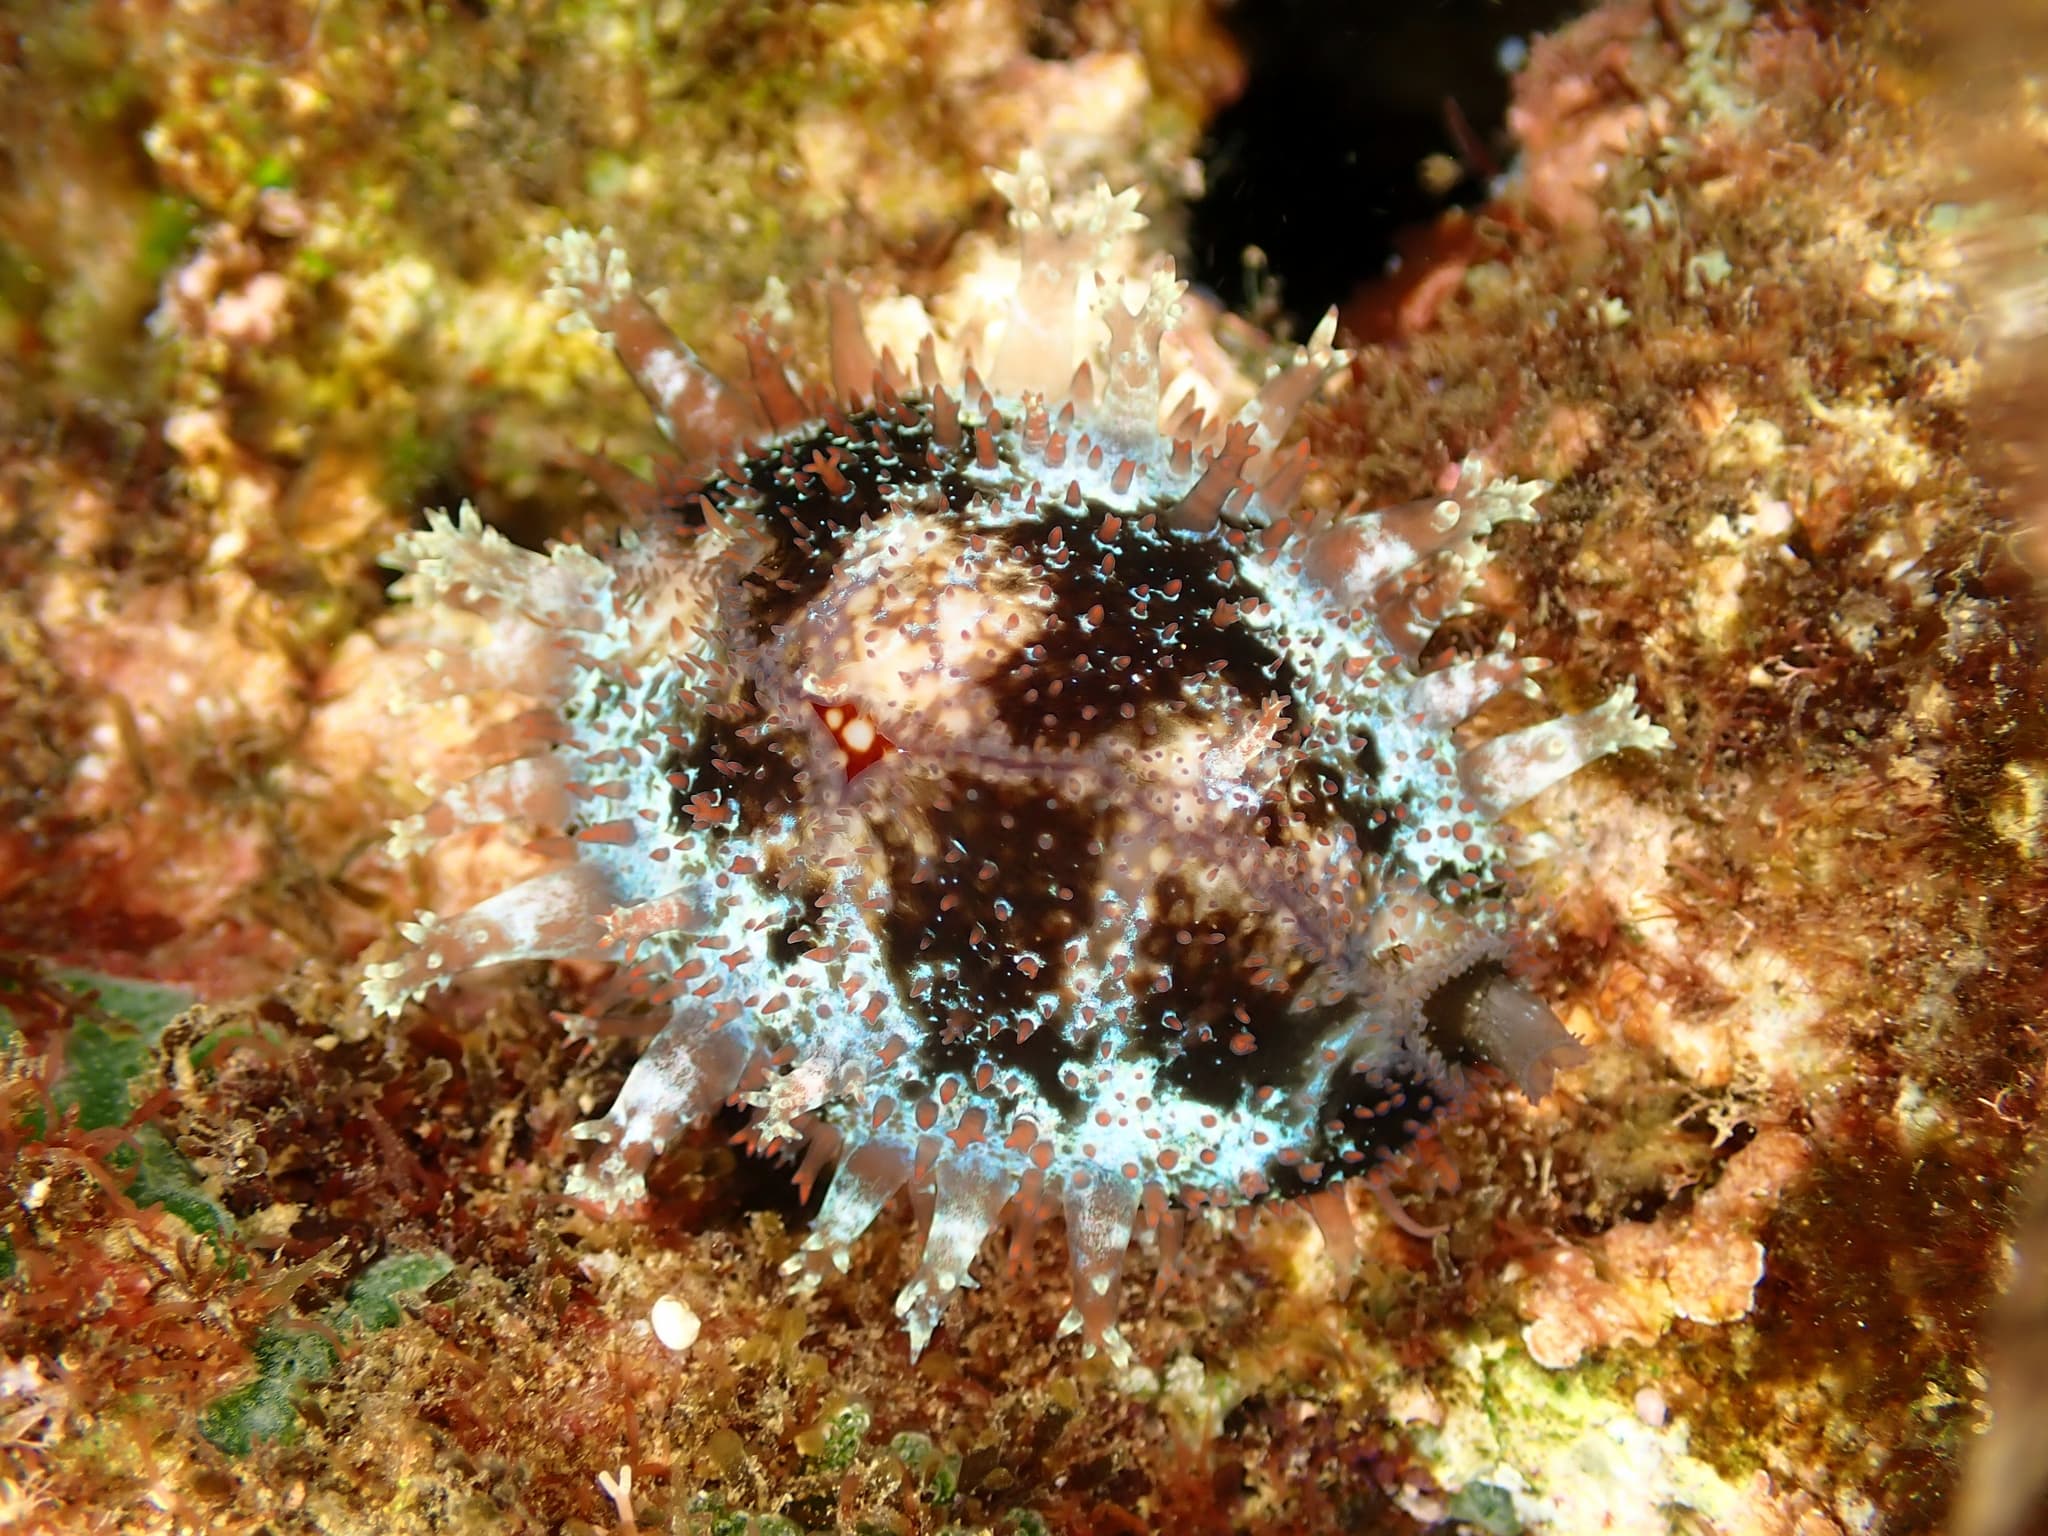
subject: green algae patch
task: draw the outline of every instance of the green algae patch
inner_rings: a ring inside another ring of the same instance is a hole
[[[453,1271],[453,1261],[436,1250],[391,1254],[371,1265],[352,1283],[343,1302],[318,1323],[295,1322],[266,1329],[251,1346],[257,1377],[214,1401],[199,1415],[200,1434],[217,1448],[231,1455],[247,1455],[258,1443],[289,1443],[298,1436],[298,1397],[307,1385],[330,1379],[341,1361],[336,1338],[347,1339],[358,1329],[367,1334],[398,1326],[404,1320],[399,1297],[423,1291]]]
[[[208,1193],[192,1165],[173,1147],[158,1126],[145,1123],[135,1134],[134,1176],[125,1193],[138,1205],[161,1207],[194,1231],[213,1240],[217,1248],[235,1235],[234,1217],[221,1202]]]
[[[275,1329],[259,1337],[252,1348],[259,1372],[257,1379],[215,1401],[200,1413],[199,1431],[210,1444],[231,1455],[247,1455],[258,1442],[289,1443],[298,1436],[298,1412],[295,1399],[302,1384],[330,1378],[339,1355],[326,1335],[301,1329]]]
[[[147,1069],[153,1042],[147,1035],[117,1021],[109,1023],[90,1017],[72,1027],[64,1043],[65,1071],[51,1090],[52,1103],[60,1115],[75,1112],[80,1129],[97,1130],[126,1124],[134,1109],[131,1086]]]
[[[824,1434],[824,1445],[817,1459],[819,1467],[827,1471],[845,1471],[860,1453],[872,1423],[872,1416],[863,1405],[853,1404],[840,1410],[832,1419]]]
[[[700,1496],[684,1514],[677,1528],[691,1536],[803,1536],[802,1529],[796,1522],[780,1515],[733,1508],[714,1496]]]
[[[61,1069],[48,1094],[48,1106],[60,1122],[69,1117],[79,1132],[129,1131],[129,1136],[105,1149],[107,1168],[133,1174],[122,1192],[140,1208],[160,1208],[212,1243],[218,1256],[227,1257],[223,1244],[234,1237],[235,1220],[152,1119],[137,1120],[137,1089],[151,1072],[157,1045],[166,1027],[193,1004],[190,995],[179,989],[81,971],[50,969],[40,979],[66,1007],[69,1021],[62,1034]],[[50,1114],[42,1103],[29,1103],[20,1116],[20,1129],[36,1142],[51,1136]],[[4,1002],[0,1002],[0,1043],[20,1039],[18,1023]],[[21,996],[18,982],[7,988]]]
[[[87,972],[50,968],[39,976],[64,1009],[60,1070],[48,1093],[48,1107],[61,1119],[73,1116],[78,1131],[105,1131],[129,1126],[137,1111],[137,1087],[151,1071],[157,1042],[171,1022],[193,1004],[190,995],[178,989]],[[140,1205],[163,1205],[199,1232],[225,1236],[233,1224],[224,1208],[205,1194],[189,1165],[152,1125],[142,1124],[130,1144],[115,1146],[108,1155],[111,1168],[137,1171],[126,1193]],[[21,1024],[3,999],[9,992],[22,997],[21,983],[10,980],[0,991],[0,1044],[13,1044],[22,1038]],[[21,1128],[36,1140],[50,1134],[49,1116],[42,1103],[30,1103],[22,1113]]]
[[[51,970],[48,977],[80,1000],[80,1013],[65,1036],[63,1073],[51,1090],[52,1103],[61,1112],[76,1110],[80,1129],[93,1130],[125,1125],[135,1109],[134,1088],[148,1071],[157,1041],[171,1021],[192,1005],[192,997],[179,989],[79,971]]]
[[[1513,1497],[1506,1489],[1484,1482],[1473,1482],[1458,1491],[1447,1503],[1446,1512],[1451,1518],[1488,1536],[1520,1536],[1523,1528],[1515,1509]]]
[[[288,1392],[266,1379],[259,1379],[215,1402],[200,1415],[199,1432],[213,1446],[230,1455],[247,1455],[258,1443],[289,1443],[297,1434],[298,1416]]]
[[[437,1250],[389,1255],[368,1268],[350,1287],[345,1301],[333,1318],[337,1330],[346,1336],[351,1326],[359,1325],[366,1333],[397,1326],[404,1320],[397,1298],[427,1290],[453,1271],[453,1261]]]
[[[129,1126],[136,1112],[136,1088],[150,1073],[158,1041],[170,1023],[192,1005],[191,996],[175,988],[76,971],[52,971],[51,976],[61,988],[81,999],[84,1010],[67,1031],[63,1048],[64,1069],[49,1096],[59,1115],[75,1113],[80,1130],[90,1131]],[[140,1207],[160,1207],[219,1248],[236,1230],[232,1214],[205,1187],[197,1172],[152,1121],[135,1124],[131,1141],[109,1153],[110,1167],[134,1171],[124,1193]]]
[[[137,255],[139,274],[150,285],[158,283],[189,251],[199,224],[198,210],[183,199],[158,195],[149,202],[138,234]]]

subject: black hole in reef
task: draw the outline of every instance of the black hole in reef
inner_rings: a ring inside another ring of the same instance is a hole
[[[1202,148],[1209,192],[1192,210],[1193,279],[1235,306],[1249,305],[1242,254],[1247,245],[1264,250],[1286,313],[1303,334],[1327,308],[1384,272],[1401,231],[1427,223],[1449,205],[1478,206],[1485,194],[1485,172],[1476,173],[1451,121],[1461,117],[1467,139],[1500,169],[1512,156],[1503,128],[1510,82],[1500,63],[1502,44],[1555,28],[1584,9],[1583,0],[1435,0],[1429,5],[1361,6],[1357,0],[1259,0],[1226,9],[1225,19],[1245,56],[1250,74],[1244,95],[1217,117]],[[1466,161],[1461,178],[1441,194],[1424,188],[1419,166],[1438,153]]]

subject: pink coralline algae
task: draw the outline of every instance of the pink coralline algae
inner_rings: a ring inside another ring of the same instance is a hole
[[[1600,706],[1458,749],[1452,730],[1530,669],[1507,648],[1424,668],[1424,646],[1473,581],[1495,523],[1530,517],[1541,488],[1466,465],[1446,494],[1388,510],[1309,517],[1297,505],[1311,462],[1285,431],[1343,359],[1328,321],[1234,420],[1210,420],[1163,376],[1160,347],[1184,292],[1168,265],[1142,282],[1111,274],[1110,247],[1141,224],[1132,193],[1058,201],[1033,162],[994,179],[1012,205],[1022,267],[984,373],[944,370],[927,342],[911,376],[871,349],[850,294],[833,294],[829,386],[801,386],[772,341],[750,333],[747,386],[720,381],[655,317],[608,236],[558,239],[555,298],[610,341],[655,408],[680,457],[617,540],[524,552],[463,511],[404,538],[390,557],[414,603],[457,602],[491,621],[487,647],[444,660],[451,688],[517,692],[530,706],[478,745],[490,766],[398,829],[408,845],[488,822],[530,828],[552,865],[456,916],[418,915],[400,957],[367,967],[368,1001],[391,1013],[465,972],[514,959],[581,958],[615,966],[606,1021],[652,1036],[609,1113],[579,1130],[598,1146],[571,1191],[618,1207],[639,1199],[647,1166],[685,1127],[733,1101],[752,1107],[755,1150],[804,1149],[801,1181],[834,1172],[791,1275],[816,1286],[899,1190],[928,1214],[921,1261],[896,1303],[921,1350],[999,1223],[1021,1249],[1045,1216],[1063,1214],[1074,1288],[1066,1326],[1118,1357],[1117,1282],[1135,1232],[1173,1241],[1185,1210],[1303,1195],[1334,1246],[1352,1241],[1339,1180],[1384,1180],[1489,1066],[1538,1096],[1574,1042],[1521,984],[1502,813],[1605,753],[1663,743],[1624,687]]]

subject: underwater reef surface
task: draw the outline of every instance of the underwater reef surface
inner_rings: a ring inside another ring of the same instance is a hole
[[[621,372],[545,303],[545,236],[610,225],[672,325],[729,376],[745,371],[741,317],[761,315],[806,359],[828,352],[815,277],[848,274],[878,344],[972,321],[1004,283],[1002,203],[982,172],[1034,150],[1064,187],[1140,187],[1148,251],[1175,248],[1203,127],[1244,81],[1218,16],[1184,4],[198,4],[68,4],[0,14],[0,1527],[73,1531],[1518,1531],[1913,1532],[1945,1529],[1968,1453],[2027,1420],[1986,1341],[2039,1150],[2042,966],[2048,936],[2048,642],[2028,528],[2025,343],[2040,337],[2039,228],[2024,217],[2045,124],[2017,55],[1959,77],[1910,6],[1613,2],[1533,43],[1512,87],[1517,160],[1484,208],[1447,217],[1344,312],[1363,344],[1298,428],[1318,459],[1311,504],[1407,502],[1465,457],[1551,486],[1537,521],[1502,525],[1473,601],[1432,644],[1541,657],[1541,699],[1499,698],[1473,725],[1490,736],[1594,703],[1628,680],[1672,747],[1595,764],[1521,807],[1534,983],[1588,1052],[1536,1105],[1502,1085],[1442,1129],[1442,1171],[1352,1208],[1364,1260],[1348,1289],[1299,1206],[1193,1225],[1170,1272],[1141,1247],[1124,1267],[1121,1363],[1055,1337],[1070,1298],[1054,1232],[1029,1274],[984,1273],[913,1365],[892,1303],[915,1265],[917,1213],[888,1208],[838,1279],[795,1296],[777,1274],[809,1229],[788,1168],[741,1152],[737,1111],[693,1131],[648,1169],[647,1219],[610,1219],[565,1197],[577,1126],[612,1101],[637,1047],[562,1028],[605,984],[594,965],[528,963],[379,1019],[359,986],[415,909],[455,910],[507,881],[523,852],[486,834],[395,857],[385,837],[469,742],[471,722],[393,715],[426,677],[420,616],[387,600],[378,558],[425,510],[466,500],[527,545],[618,517],[588,481],[596,454],[641,468],[660,446]],[[1187,354],[1227,400],[1289,349],[1198,299]]]

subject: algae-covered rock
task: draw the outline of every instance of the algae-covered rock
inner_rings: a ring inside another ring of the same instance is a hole
[[[528,1530],[1938,1531],[2000,1382],[1979,1344],[2038,1137],[2048,636],[2025,518],[2041,255],[2029,167],[2044,136],[2017,30],[1962,112],[1940,58],[1981,57],[1961,7],[1928,39],[1912,6],[1613,0],[1532,43],[1514,83],[1518,158],[1490,195],[1345,308],[1364,344],[1307,422],[1315,508],[1431,496],[1460,459],[1552,483],[1540,521],[1501,529],[1482,583],[1430,645],[1484,652],[1506,632],[1548,667],[1473,723],[1493,735],[1635,686],[1673,751],[1573,777],[1522,810],[1533,983],[1589,1053],[1539,1105],[1488,1092],[1409,1187],[1350,1197],[1362,1249],[1352,1278],[1298,1207],[1193,1227],[1181,1255],[1135,1253],[1122,1278],[1128,1365],[1084,1360],[1054,1333],[1069,1300],[1054,1240],[998,1263],[913,1366],[894,1316],[920,1212],[890,1209],[839,1280],[797,1297],[778,1276],[809,1221],[788,1169],[735,1148],[739,1111],[684,1137],[650,1170],[647,1220],[616,1220],[563,1197],[578,1126],[611,1100],[637,1046],[578,1026],[605,979],[586,966],[526,964],[383,1022],[360,1004],[360,961],[415,905],[496,887],[527,850],[482,837],[416,860],[385,837],[487,720],[388,710],[434,691],[435,658],[491,639],[390,604],[375,560],[427,508],[463,501],[527,544],[619,515],[587,481],[595,454],[649,470],[662,446],[591,338],[557,333],[542,238],[607,225],[712,367],[744,375],[741,316],[760,314],[806,359],[828,348],[819,277],[843,275],[878,340],[972,318],[1005,271],[986,167],[1035,148],[1061,184],[1140,187],[1156,250],[1176,242],[1203,124],[1243,81],[1216,15],[1179,1],[724,4],[75,3],[0,22],[0,1309],[0,1514],[25,1529]],[[1256,381],[1272,340],[1201,302],[1180,344],[1222,401]]]

